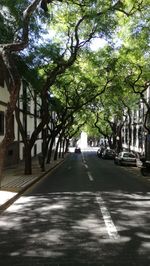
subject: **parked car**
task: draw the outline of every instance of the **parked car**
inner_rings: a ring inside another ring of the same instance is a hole
[[[81,151],[80,147],[76,147],[75,149],[75,153],[81,153]]]
[[[125,151],[121,152],[117,155],[116,155],[114,159],[114,163],[120,165],[129,165],[136,166],[136,163],[137,159],[135,154],[131,152],[128,152]]]
[[[112,149],[105,149],[102,153],[102,158],[105,159],[114,159],[115,157],[115,151]]]
[[[105,148],[103,147],[102,147],[98,149],[97,151],[97,155],[100,159],[102,156],[102,154]]]

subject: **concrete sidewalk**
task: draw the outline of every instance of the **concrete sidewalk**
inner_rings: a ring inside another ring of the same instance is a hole
[[[39,165],[38,158],[34,158],[33,160],[32,167],[32,175],[24,175],[24,163],[21,162],[20,164],[15,167],[13,167],[9,168],[4,171],[4,176],[1,183],[0,194],[0,213],[2,213],[8,207],[18,198],[19,198],[22,193],[33,184],[39,180],[43,177],[50,171],[56,167],[63,162],[66,157],[65,155],[65,158],[61,158],[57,159],[57,161],[52,160],[50,164],[45,164],[45,170],[43,173]]]

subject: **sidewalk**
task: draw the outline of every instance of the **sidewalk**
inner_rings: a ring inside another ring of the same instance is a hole
[[[57,161],[52,160],[50,164],[45,164],[45,170],[43,173],[39,165],[38,158],[34,158],[33,160],[32,167],[32,175],[24,175],[24,164],[21,162],[18,166],[9,168],[4,171],[4,176],[1,183],[0,194],[0,213],[1,213],[11,205],[16,199],[20,197],[20,196],[24,191],[38,180],[45,176],[47,173],[63,162],[65,158],[58,158]]]

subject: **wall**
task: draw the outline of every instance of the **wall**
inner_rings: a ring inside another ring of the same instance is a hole
[[[14,129],[15,137],[14,142],[10,145],[9,145],[6,156],[6,166],[10,166],[18,164],[20,160],[23,160],[23,156],[24,144],[23,145],[21,134],[19,133],[18,126],[18,125],[15,118],[14,121]],[[34,102],[31,98],[30,105],[30,107],[26,113],[27,125],[27,133],[30,137],[35,127],[35,116],[34,112],[35,106],[34,107]],[[9,100],[9,94],[5,84],[4,83],[4,87],[0,86],[0,111],[1,111],[5,112],[8,100]],[[20,118],[24,126],[24,119],[23,100],[23,86],[21,86],[19,97],[18,105],[20,112]],[[41,135],[40,133],[39,139],[36,142],[32,150],[32,156],[34,156],[39,153],[41,152],[41,146],[42,140],[40,139]],[[38,125],[40,121],[40,117],[36,117],[36,124]],[[0,142],[1,142],[4,136],[5,135],[0,135]],[[5,118],[4,120],[4,133],[5,131]]]

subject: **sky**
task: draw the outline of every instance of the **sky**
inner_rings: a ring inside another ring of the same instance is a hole
[[[92,40],[90,44],[90,47],[92,51],[96,51],[99,50],[99,49],[104,47],[107,43],[107,41],[101,38],[96,38]]]

